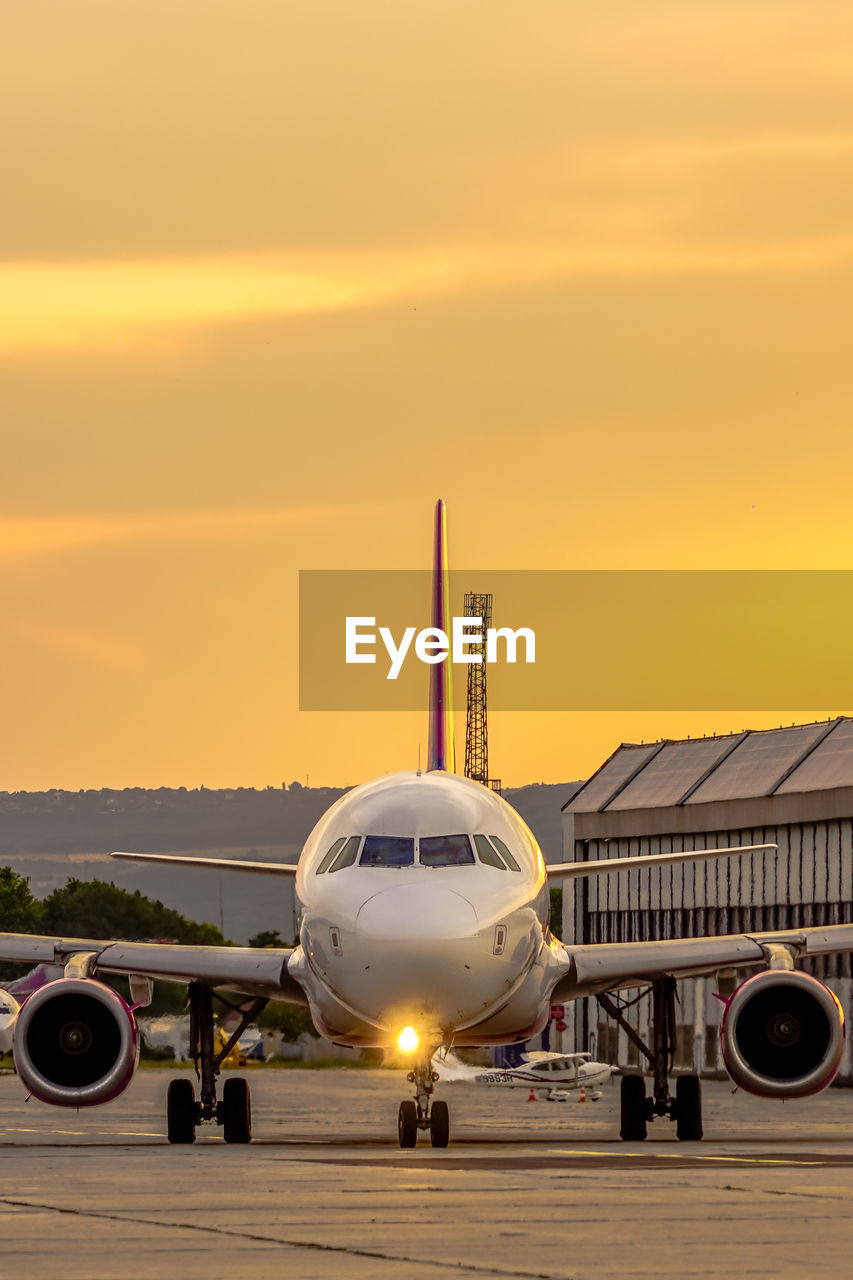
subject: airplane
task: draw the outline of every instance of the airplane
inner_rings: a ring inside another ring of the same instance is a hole
[[[593,1061],[589,1052],[564,1053],[541,1051],[532,1051],[522,1055],[520,1066],[496,1069],[476,1074],[472,1077],[473,1083],[492,1087],[525,1088],[549,1101],[565,1101],[570,1093],[590,1089],[590,1101],[599,1101],[602,1095],[601,1088],[617,1069],[608,1064]]]
[[[767,844],[547,865],[532,833],[516,811],[496,792],[455,773],[449,664],[443,661],[430,666],[427,768],[393,773],[357,786],[335,802],[311,831],[296,866],[160,854],[115,854],[128,859],[294,877],[300,930],[296,946],[272,950],[0,934],[0,960],[62,965],[62,976],[29,995],[14,1018],[14,1063],[25,1088],[42,1102],[77,1107],[109,1102],[130,1085],[140,1052],[135,1010],[149,1003],[155,979],[188,984],[192,1053],[201,1086],[198,1100],[190,1078],[172,1079],[167,1094],[167,1136],[172,1144],[192,1143],[200,1124],[221,1124],[226,1144],[251,1141],[251,1105],[247,1081],[230,1076],[217,1097],[219,1066],[269,998],[308,1006],[317,1030],[341,1046],[390,1047],[407,1056],[414,1096],[400,1103],[396,1129],[400,1147],[413,1147],[422,1131],[438,1149],[449,1145],[448,1103],[433,1097],[438,1076],[431,1059],[441,1049],[524,1043],[547,1023],[551,1004],[651,985],[655,997],[650,1041],[653,1093],[639,1072],[621,1080],[621,1138],[641,1142],[654,1118],[674,1120],[679,1141],[702,1138],[701,1084],[698,1075],[679,1075],[674,1098],[670,1090],[676,980],[716,974],[724,1006],[720,1035],[724,1062],[735,1084],[762,1097],[801,1097],[825,1088],[839,1071],[844,1041],[844,1016],[835,994],[796,965],[804,958],[853,950],[853,923],[764,933],[600,944],[557,939],[549,925],[549,883],[774,848]],[[432,626],[448,633],[449,605],[445,504],[435,504]],[[216,1047],[213,990],[236,994],[241,1017],[227,1044]],[[129,979],[130,1003],[102,980],[116,974]],[[738,983],[734,975],[757,970]]]

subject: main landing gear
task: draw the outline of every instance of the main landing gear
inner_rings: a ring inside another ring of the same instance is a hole
[[[240,1021],[230,1038],[217,1053],[214,1038],[213,999],[211,988],[192,982],[189,987],[190,1023],[190,1051],[200,1083],[200,1097],[197,1101],[192,1081],[181,1077],[170,1082],[167,1097],[167,1135],[171,1144],[190,1144],[195,1141],[197,1125],[203,1123],[222,1124],[225,1143],[247,1143],[251,1141],[251,1107],[249,1086],[245,1079],[230,1077],[225,1081],[221,1101],[216,1098],[216,1078],[222,1063],[237,1043],[244,1030],[266,1004],[266,999],[257,999],[241,1013]]]
[[[399,1144],[401,1148],[410,1148],[416,1145],[418,1130],[429,1130],[432,1147],[445,1148],[449,1141],[449,1111],[447,1103],[441,1100],[431,1101],[434,1085],[440,1076],[432,1069],[431,1060],[426,1060],[407,1075],[407,1080],[415,1085],[416,1101],[405,1100],[400,1104],[398,1119]]]
[[[653,996],[652,1044],[650,1049],[624,1017],[621,1008],[606,995],[598,995],[598,1001],[622,1028],[649,1063],[654,1082],[652,1095],[647,1097],[645,1079],[641,1074],[627,1074],[621,1078],[621,1118],[620,1137],[626,1141],[643,1141],[647,1135],[647,1125],[657,1117],[666,1117],[675,1122],[678,1141],[700,1141],[703,1135],[702,1117],[701,1082],[698,1074],[681,1075],[676,1081],[676,1091],[674,1099],[669,1091],[669,1078],[675,1053],[675,979],[668,977],[654,982],[651,988]]]

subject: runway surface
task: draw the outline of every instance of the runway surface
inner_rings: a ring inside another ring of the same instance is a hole
[[[705,1084],[705,1142],[679,1145],[669,1122],[656,1121],[645,1144],[618,1141],[618,1087],[607,1088],[600,1103],[528,1103],[526,1091],[483,1090],[460,1082],[442,1090],[451,1107],[451,1147],[435,1152],[422,1137],[414,1151],[401,1151],[396,1142],[396,1108],[409,1091],[401,1071],[247,1071],[252,1085],[255,1141],[248,1147],[225,1146],[216,1128],[202,1129],[194,1147],[170,1147],[165,1140],[164,1097],[171,1071],[141,1071],[123,1098],[103,1108],[66,1112],[29,1101],[14,1076],[0,1076],[0,1226],[4,1275],[82,1280],[285,1276],[432,1280],[453,1275],[598,1280],[638,1277],[834,1277],[849,1274],[853,1229],[853,1091],[837,1089],[803,1102],[782,1104],[753,1099],[719,1082]]]

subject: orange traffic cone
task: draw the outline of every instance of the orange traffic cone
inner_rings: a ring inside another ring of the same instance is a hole
[[[587,1101],[585,1086],[581,1086],[580,1094],[579,1098],[579,1102],[584,1103]]]
[[[531,1087],[530,1093],[528,1098],[528,1102],[531,1101],[537,1101],[535,1090]]]

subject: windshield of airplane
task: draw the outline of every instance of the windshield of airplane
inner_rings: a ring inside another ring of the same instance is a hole
[[[518,872],[521,867],[500,837],[476,834],[471,837],[465,833],[449,835],[420,837],[417,843],[417,864],[431,868],[476,865],[477,857],[481,863],[504,871],[508,868]],[[366,835],[358,862],[360,866],[397,868],[415,865],[416,859],[416,841],[414,837]],[[332,872],[355,863],[361,838],[353,836],[341,847],[342,841],[336,841],[318,866],[318,874],[327,869]],[[475,858],[472,840],[477,853]]]
[[[481,862],[501,870],[507,870],[506,866],[485,835],[481,834],[475,834],[473,838],[476,846],[479,858]]]
[[[336,840],[322,859],[316,869],[316,874],[320,874],[326,872],[345,843],[345,837],[341,837]]]
[[[502,856],[512,871],[520,871],[520,867],[515,858],[501,838],[495,835],[490,835],[490,839]]]
[[[329,869],[329,874],[336,872],[343,868],[351,865],[355,862],[361,840],[361,836],[351,836],[337,855]],[[323,869],[322,864],[318,871]]]
[[[421,837],[419,841],[420,864],[433,867],[455,866],[475,863],[467,834],[430,837]]]
[[[365,836],[364,846],[359,866],[402,867],[414,864],[414,837],[371,836]]]

